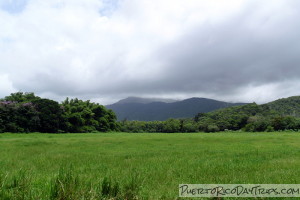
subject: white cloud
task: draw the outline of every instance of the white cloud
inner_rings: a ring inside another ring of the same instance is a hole
[[[12,83],[9,78],[7,74],[0,74],[0,96],[2,97],[7,96],[12,92],[16,92],[16,90],[17,89],[13,88]]]
[[[186,1],[178,0],[111,0],[53,0],[49,1],[39,0],[23,1],[22,7],[14,12],[0,5],[0,58],[0,79],[2,86],[7,83],[9,87],[0,95],[18,90],[31,92],[60,99],[66,96],[76,96],[83,98],[103,99],[106,103],[111,99],[120,98],[131,95],[157,95],[178,97],[199,95],[223,98],[227,95],[194,89],[189,82],[190,77],[179,77],[187,83],[181,87],[176,86],[178,77],[170,78],[169,73],[183,70],[174,67],[178,64],[173,60],[161,59],[170,54],[176,55],[176,49],[165,48],[181,41],[189,41],[186,51],[204,49],[202,48],[189,48],[197,44],[187,39],[196,31],[200,38],[206,35],[213,35],[205,42],[212,45],[217,41],[222,33],[215,32],[230,24],[232,20],[241,17],[250,33],[254,31],[261,41],[272,38],[279,39],[290,35],[288,24],[277,32],[271,32],[278,24],[285,25],[298,11],[294,0],[267,0],[263,2],[250,0],[190,0]],[[260,89],[252,89],[247,97],[253,96],[258,98]],[[243,95],[239,92],[231,96],[233,101]],[[209,79],[211,72],[201,68],[203,74],[207,73]],[[270,97],[277,97],[278,92],[274,90]],[[239,51],[241,47],[237,45],[232,51]],[[228,30],[226,34],[233,34],[233,30]],[[174,84],[178,89],[174,92]],[[187,65],[187,70],[193,71]],[[162,85],[169,85],[169,89]],[[239,90],[233,88],[231,92]],[[171,52],[162,52],[167,49]]]

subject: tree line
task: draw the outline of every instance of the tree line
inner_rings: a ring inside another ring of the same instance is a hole
[[[141,121],[125,121],[120,122],[120,127],[122,131],[127,132],[200,132],[216,132],[229,130],[234,131],[240,130],[250,132],[265,132],[289,130],[297,131],[300,130],[300,120],[299,115],[295,115],[292,105],[299,107],[300,103],[299,98],[297,98],[298,104],[291,104],[291,102],[283,103],[274,103],[262,105],[258,105],[255,103],[245,105],[226,108],[207,113],[199,113],[192,119],[171,119],[164,121],[151,121],[147,122]],[[283,108],[287,106],[293,115],[280,112],[288,110]]]
[[[194,118],[184,119],[170,119],[163,121],[132,121],[124,120],[117,123],[117,118],[114,112],[97,103],[75,99],[66,98],[63,102],[59,103],[49,99],[41,98],[32,93],[16,92],[0,100],[0,132],[32,132],[55,133],[74,133],[118,131],[125,132],[173,133],[180,132],[214,132],[230,130],[241,130],[250,132],[269,131],[294,130],[300,130],[300,97],[293,97],[272,102],[268,104],[260,105],[254,103],[226,108],[207,113],[199,113]]]
[[[77,99],[70,99],[68,98],[60,104],[57,102],[49,99],[41,98],[32,93],[17,92],[0,100],[0,132],[42,132],[46,133],[83,132],[99,132],[114,131],[118,130],[118,124],[116,121],[116,116],[111,110],[107,110],[104,106],[94,103]]]

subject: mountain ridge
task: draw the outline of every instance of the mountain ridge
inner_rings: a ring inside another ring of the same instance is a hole
[[[178,101],[179,100],[172,99],[156,98],[146,98],[131,96],[132,97],[128,97],[124,99],[122,99],[115,103],[113,104],[117,104],[134,103],[141,103],[145,104],[154,102],[158,102],[171,103]]]
[[[219,109],[239,105],[243,105],[248,103],[232,103],[220,101],[212,99],[195,97],[190,98],[179,101],[172,102],[166,103],[167,102],[156,101],[159,99],[151,98],[138,98],[134,97],[134,99],[129,97],[130,98],[123,99],[113,104],[105,106],[112,110],[116,113],[118,120],[129,120],[152,121],[161,121],[166,120],[170,118],[185,118],[194,117],[197,113],[202,112],[206,113],[212,111]]]

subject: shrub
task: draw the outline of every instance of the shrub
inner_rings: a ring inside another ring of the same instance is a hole
[[[218,132],[219,131],[219,127],[217,125],[211,124],[207,126],[206,132]]]

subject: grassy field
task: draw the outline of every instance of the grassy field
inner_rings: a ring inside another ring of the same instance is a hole
[[[186,183],[201,184],[207,183],[232,184],[242,183],[265,184],[300,184],[300,133],[229,133],[162,134],[105,133],[91,134],[0,134],[0,199],[119,199],[177,199],[178,193],[178,184]]]

